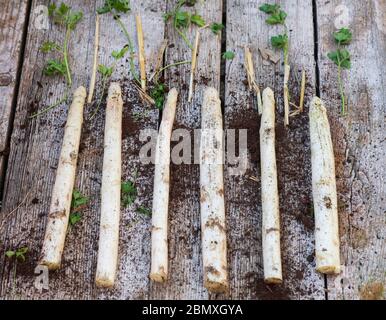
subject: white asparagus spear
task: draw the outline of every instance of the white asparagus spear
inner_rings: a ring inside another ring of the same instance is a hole
[[[260,132],[261,177],[262,193],[262,214],[263,218],[262,231],[262,235],[264,274],[265,282],[271,284],[280,284],[282,280],[281,250],[280,245],[280,225],[279,202],[277,175],[275,144],[275,106],[274,93],[270,88],[266,88],[263,93],[263,109]]]
[[[223,171],[223,129],[221,103],[217,90],[213,88],[207,88],[204,93],[204,100],[202,106],[202,125],[200,155],[200,187],[202,247],[204,275],[204,285],[210,292],[225,292],[229,286],[227,270],[227,249],[224,194]]]
[[[155,157],[155,167],[154,186],[153,199],[152,222],[152,249],[150,277],[153,281],[160,282],[166,282],[168,275],[168,210],[169,198],[170,176],[170,141],[175,117],[178,93],[176,89],[172,88],[169,92],[163,114],[159,132]]]
[[[60,268],[62,254],[64,246],[71,206],[72,196],[75,178],[78,154],[83,120],[83,112],[86,95],[86,89],[82,86],[75,90],[73,97],[73,101],[69,109],[68,115],[59,162],[52,194],[51,203],[46,230],[41,257],[39,264],[47,266],[51,271]]]
[[[312,101],[309,114],[310,122],[311,151],[313,196],[314,205],[315,225],[316,266],[318,272],[326,274],[340,274],[340,252],[337,202],[336,181],[334,155],[329,123],[326,110],[322,102],[319,98],[315,97]]]
[[[115,282],[118,258],[119,229],[120,213],[121,171],[121,148],[122,126],[122,113],[123,105],[121,89],[118,83],[111,83],[109,90],[107,101],[105,127],[103,168],[102,175],[101,200],[101,211],[100,230],[98,258],[96,276],[96,284],[100,287],[112,287]]]

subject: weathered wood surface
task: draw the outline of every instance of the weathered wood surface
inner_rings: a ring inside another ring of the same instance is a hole
[[[333,1],[327,2],[318,0],[319,62],[321,86],[321,96],[325,101],[329,112],[335,149],[339,202],[341,253],[343,271],[340,277],[328,277],[328,299],[385,299],[384,290],[386,286],[386,199],[385,179],[386,157],[386,142],[385,138],[386,126],[386,94],[384,89],[386,84],[386,0],[360,1]],[[349,111],[346,117],[340,116],[340,98],[337,81],[337,68],[325,55],[336,48],[331,34],[336,27],[349,26],[353,31],[354,39],[348,49],[352,54],[352,69],[348,72],[344,72],[344,81],[349,101]]]
[[[171,169],[171,181],[169,215],[169,251],[170,261],[169,270],[170,278],[167,284],[162,285],[156,284],[151,284],[150,298],[155,299],[209,299],[208,291],[203,287],[203,278],[200,229],[200,209],[199,166],[195,164],[184,164],[180,165],[172,164]],[[192,103],[188,103],[188,87],[190,76],[190,65],[183,65],[177,68],[168,70],[165,75],[169,87],[177,87],[179,91],[179,101],[177,107],[174,129],[187,129],[190,134],[193,144],[193,130],[201,127],[201,118],[200,113],[203,96],[203,90],[207,84],[220,90],[220,70],[221,42],[220,36],[214,36],[209,29],[202,30],[199,50],[197,60],[197,68],[195,76],[196,84]],[[167,23],[166,36],[169,40],[169,47],[167,52],[165,65],[186,60],[191,60],[192,56],[191,50],[174,30],[171,23]],[[222,22],[222,1],[218,0],[198,2],[194,9],[209,22]],[[192,43],[194,42],[196,27],[189,32],[189,38]],[[168,1],[168,10],[172,10],[175,6],[176,1]],[[179,142],[179,136],[174,137]]]
[[[25,65],[23,71],[20,92],[25,93],[19,97],[9,163],[17,164],[8,169],[2,218],[5,226],[1,231],[1,284],[0,295],[8,298],[51,299],[79,299],[102,298],[138,299],[148,297],[148,276],[150,252],[150,219],[142,216],[135,211],[140,205],[151,207],[152,167],[141,167],[138,157],[140,144],[137,137],[141,128],[158,128],[158,111],[142,105],[127,79],[129,67],[127,59],[119,65],[113,79],[120,81],[123,87],[124,99],[123,142],[123,180],[132,179],[137,170],[138,199],[134,205],[122,211],[120,241],[120,262],[116,289],[112,292],[96,289],[94,284],[99,228],[101,173],[102,167],[104,114],[103,106],[95,119],[88,120],[96,104],[87,107],[78,164],[76,187],[91,200],[83,215],[82,222],[70,230],[67,236],[62,270],[50,274],[50,289],[40,294],[34,287],[34,272],[44,234],[46,218],[68,107],[64,105],[34,120],[28,118],[38,108],[58,100],[63,95],[64,85],[62,79],[49,79],[41,75],[45,56],[37,50],[45,40],[61,39],[62,35],[55,26],[48,31],[33,30],[33,11],[38,2],[32,2],[30,30],[28,34]],[[75,72],[74,87],[81,84],[88,85],[91,72],[96,8],[102,6],[103,1],[84,1],[81,6],[78,1],[69,1],[71,6],[84,12],[84,18],[77,28],[88,31],[73,33],[71,61],[72,68]],[[144,26],[153,26],[144,30],[149,72],[154,68],[163,38],[164,25],[162,14],[165,9],[164,1],[141,1],[133,4],[133,12],[142,14]],[[101,16],[100,63],[111,64],[111,51],[120,49],[127,42],[111,15]],[[13,275],[15,265],[5,259],[4,251],[26,245],[30,250],[27,263],[18,266],[15,279]],[[131,32],[132,39],[136,42],[134,15],[121,17]],[[101,94],[99,85],[96,91],[97,98]],[[11,212],[20,204],[18,210]]]
[[[195,165],[172,165],[171,174],[169,255],[170,259],[170,280],[163,285],[149,283],[148,275],[150,264],[150,219],[135,211],[139,206],[152,207],[153,166],[141,164],[138,156],[139,150],[144,143],[139,141],[140,129],[157,128],[159,112],[143,104],[129,82],[127,59],[119,64],[113,79],[122,82],[124,97],[123,144],[123,180],[133,180],[137,175],[138,196],[134,205],[122,210],[120,242],[120,261],[116,288],[112,291],[96,289],[94,282],[98,242],[104,118],[103,105],[96,119],[87,121],[95,105],[87,106],[78,165],[76,187],[91,200],[82,221],[69,231],[66,241],[63,269],[50,275],[50,289],[41,293],[34,287],[34,270],[40,252],[68,106],[63,105],[37,119],[28,119],[31,114],[61,97],[65,87],[64,79],[43,77],[42,70],[46,56],[37,50],[44,41],[63,38],[56,27],[45,30],[36,30],[34,8],[48,1],[32,1],[27,42],[13,131],[0,222],[0,298],[55,299],[219,299],[325,299],[325,278],[315,272],[308,121],[308,103],[316,91],[317,75],[315,71],[313,3],[317,6],[319,40],[318,55],[322,97],[329,109],[336,154],[342,242],[342,263],[347,267],[341,277],[328,277],[328,299],[380,298],[385,282],[385,142],[385,95],[382,89],[385,85],[385,22],[386,2],[381,0],[345,2],[350,13],[350,26],[355,29],[353,44],[349,47],[353,55],[353,68],[346,80],[351,110],[347,118],[339,117],[340,100],[336,84],[336,68],[325,56],[334,46],[331,37],[338,1],[295,1],[285,4],[292,43],[290,50],[292,69],[290,88],[292,102],[299,101],[300,73],[304,67],[308,79],[305,114],[292,118],[288,130],[283,127],[282,65],[265,64],[258,52],[258,47],[267,47],[271,36],[280,32],[278,28],[267,26],[258,6],[265,1],[217,0],[201,2],[194,7],[209,22],[221,22],[224,12],[226,20],[226,42],[223,49],[236,52],[236,58],[226,63],[222,78],[220,73],[221,55],[221,38],[212,34],[209,29],[202,31],[194,99],[191,104],[187,103],[190,66],[185,65],[169,69],[163,74],[169,86],[177,88],[180,94],[175,127],[191,130],[200,127],[200,111],[203,90],[206,85],[224,89],[224,127],[228,129],[248,129],[249,168],[244,176],[230,176],[230,167],[225,167],[225,190],[227,214],[230,291],[224,295],[211,295],[203,288],[199,202],[199,167]],[[285,281],[282,286],[266,286],[262,280],[260,183],[250,179],[260,177],[258,132],[260,119],[257,114],[254,98],[245,85],[244,45],[249,45],[253,54],[258,83],[262,89],[268,85],[275,90],[278,105],[277,120],[277,153],[282,224],[282,250]],[[146,49],[148,74],[152,74],[163,39],[169,40],[165,64],[191,59],[191,51],[169,23],[165,24],[161,15],[175,6],[173,0],[132,1],[133,12],[123,18],[136,45],[135,14],[140,12],[142,16]],[[89,84],[93,52],[95,11],[104,1],[65,1],[86,14],[73,37],[71,62],[75,75],[74,87]],[[110,51],[122,48],[126,40],[110,15],[101,17],[101,63],[111,63]],[[27,262],[16,265],[4,257],[5,251],[28,245],[30,250]],[[193,42],[196,26],[189,31],[189,38]],[[100,82],[96,89],[96,98],[101,94]]]
[[[311,189],[310,151],[307,115],[308,102],[314,93],[315,76],[312,1],[294,1],[286,3],[284,9],[288,14],[287,22],[290,32],[290,60],[292,67],[290,86],[291,98],[293,102],[298,103],[302,67],[306,71],[308,82],[306,97],[307,103],[305,113],[290,120],[290,127],[286,129],[283,124],[283,97],[282,93],[283,73],[283,66],[280,62],[276,65],[263,61],[258,49],[270,47],[270,37],[279,33],[283,33],[283,29],[268,26],[265,22],[266,15],[259,11],[259,6],[267,1],[251,1],[227,0],[227,50],[235,51],[237,57],[227,63],[225,83],[225,116],[226,128],[248,129],[249,168],[245,176],[231,176],[228,171],[226,188],[228,225],[232,226],[229,233],[231,256],[232,298],[288,299],[324,299],[324,278],[316,273],[313,255],[314,251],[313,221],[310,215]],[[263,282],[261,230],[261,201],[260,182],[251,181],[250,176],[255,177],[260,181],[259,133],[260,119],[258,115],[255,96],[249,92],[246,82],[246,72],[244,66],[244,45],[249,46],[253,55],[257,82],[262,90],[268,86],[274,90],[277,102],[276,129],[277,143],[276,147],[279,184],[282,244],[281,242],[284,285],[267,287]]]
[[[6,157],[8,153],[9,138],[11,130],[13,115],[13,109],[17,91],[18,78],[20,66],[22,50],[22,42],[24,37],[25,27],[27,20],[28,1],[26,0],[14,3],[2,0],[0,2],[1,11],[0,16],[0,186],[2,185],[3,179],[5,161],[4,157]]]

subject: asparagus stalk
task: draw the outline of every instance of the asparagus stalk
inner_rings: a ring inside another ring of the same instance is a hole
[[[68,115],[59,162],[52,194],[51,203],[41,257],[39,264],[47,266],[51,270],[60,269],[62,253],[63,252],[69,217],[76,170],[83,118],[83,112],[86,95],[86,89],[82,86],[75,90],[73,97],[73,101],[69,109]]]
[[[155,169],[152,220],[152,252],[150,278],[154,281],[159,282],[165,282],[168,277],[168,212],[170,177],[170,142],[175,116],[178,93],[175,88],[169,91],[160,127],[157,144],[155,159]]]
[[[221,103],[217,90],[213,88],[207,88],[204,93],[204,99],[202,107],[202,126],[200,156],[200,166],[201,216],[202,248],[204,275],[204,285],[210,292],[225,292],[229,286],[227,271],[227,247],[225,223],[224,187],[223,178],[223,129]]]
[[[274,93],[270,88],[266,88],[263,92],[263,109],[260,132],[261,177],[262,191],[262,204],[263,226],[262,224],[264,276],[265,282],[271,284],[280,284],[282,281],[282,272],[280,242],[280,225],[279,202],[276,161],[275,144],[275,106]]]
[[[334,155],[329,123],[325,106],[319,98],[315,97],[312,101],[309,114],[310,122],[311,149],[313,194],[314,204],[315,226],[316,263],[317,271],[326,274],[340,274],[339,232],[338,223],[337,198],[335,170]]]
[[[101,198],[101,215],[99,245],[98,258],[96,276],[96,284],[100,287],[113,287],[115,281],[118,257],[119,228],[120,214],[121,169],[121,149],[122,127],[122,113],[123,105],[121,89],[118,83],[111,83],[109,90],[107,101],[105,126],[104,149]]]

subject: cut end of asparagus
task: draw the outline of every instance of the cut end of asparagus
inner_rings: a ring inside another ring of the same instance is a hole
[[[114,279],[111,279],[107,277],[97,277],[95,282],[97,287],[101,288],[105,288],[110,289],[114,287]]]
[[[213,293],[225,293],[228,291],[228,287],[227,283],[223,282],[215,282],[208,280],[206,280],[204,286],[207,290]]]
[[[268,278],[264,279],[264,282],[267,284],[278,285],[283,283],[283,282],[282,278],[281,278],[271,277],[273,278]]]
[[[322,266],[317,268],[317,272],[328,275],[337,275],[341,273],[341,269],[340,266]]]
[[[151,273],[150,276],[149,276],[152,281],[160,283],[165,283],[167,280],[167,274],[163,271],[165,270],[159,270],[159,271],[155,273]]]
[[[49,269],[47,270],[54,271],[60,269],[61,263],[60,261],[49,261],[45,259],[41,259],[38,264],[38,265],[47,267]]]

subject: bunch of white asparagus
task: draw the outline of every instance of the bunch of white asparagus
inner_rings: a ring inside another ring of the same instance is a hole
[[[316,97],[312,100],[309,114],[310,126],[312,174],[312,184],[314,203],[316,257],[317,271],[326,274],[340,274],[340,258],[337,201],[334,155],[329,124],[325,107],[320,99]],[[270,284],[277,284],[283,282],[282,271],[280,241],[280,226],[279,203],[275,147],[275,104],[274,93],[268,88],[263,91],[263,108],[260,132],[262,203],[263,222],[262,227],[263,249],[264,275],[265,281]]]
[[[204,286],[211,292],[226,292],[229,287],[227,268],[227,249],[223,170],[223,130],[221,104],[217,90],[213,88],[206,88],[202,108],[202,128],[200,150],[201,221]],[[325,107],[319,98],[313,98],[309,112],[312,160],[312,173],[315,219],[316,257],[317,271],[327,274],[340,273],[338,221],[334,158],[330,130]],[[96,284],[101,287],[112,287],[115,282],[118,260],[120,205],[122,116],[123,103],[121,89],[118,83],[111,83],[107,100],[101,198],[101,215]],[[81,87],[75,91],[73,101],[70,107],[53,191],[40,264],[45,265],[51,270],[59,269],[67,230],[74,184],[86,92],[85,88]],[[265,281],[270,284],[278,284],[283,282],[280,242],[280,229],[279,198],[275,146],[275,100],[273,91],[269,87],[263,91],[262,112],[260,135],[262,199],[262,230],[264,273]],[[168,213],[170,178],[170,143],[176,111],[178,92],[173,88],[168,94],[158,135],[155,159],[154,193],[152,219],[152,249],[150,278],[157,282],[165,282],[168,278]]]

